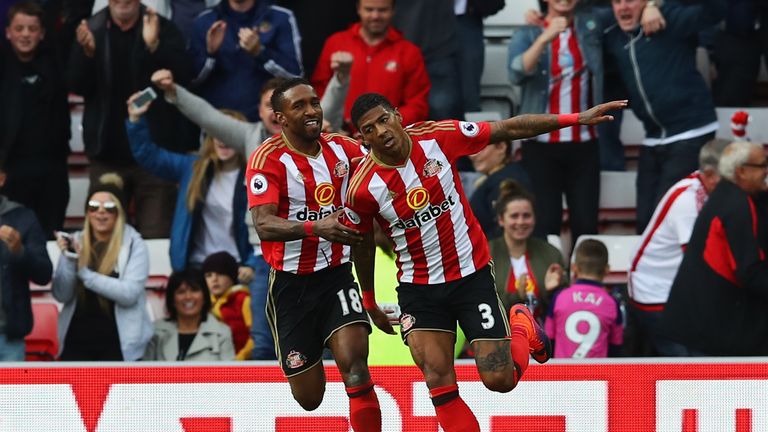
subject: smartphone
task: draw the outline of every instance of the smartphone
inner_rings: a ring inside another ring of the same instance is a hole
[[[148,87],[141,91],[141,92],[137,98],[132,102],[134,108],[140,108],[157,98],[157,94],[152,87]]]
[[[59,231],[55,234],[59,237],[64,239],[67,245],[66,247],[67,251],[74,253],[76,253],[75,249],[73,244],[72,235],[66,232],[62,231]]]

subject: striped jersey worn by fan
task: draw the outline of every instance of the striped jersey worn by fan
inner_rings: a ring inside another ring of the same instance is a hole
[[[449,120],[437,122],[432,121],[417,123],[405,129],[410,141],[410,156],[401,166],[388,166],[377,160],[372,152],[363,160],[350,182],[345,211],[347,224],[366,233],[371,228],[374,217],[393,241],[399,270],[398,280],[405,283],[434,284],[452,281],[468,276],[488,264],[490,259],[486,238],[467,201],[457,172],[453,165],[457,157],[477,153],[489,143],[490,124]]]
[[[549,94],[547,102],[547,113],[556,114],[576,113],[588,110],[593,104],[591,86],[591,74],[585,59],[578,44],[578,39],[574,31],[574,27],[572,23],[552,41],[550,49],[550,77]],[[577,125],[539,135],[536,140],[540,142],[554,143],[559,142],[582,142],[596,139],[595,126]]]
[[[351,159],[364,156],[360,146],[355,140],[336,134],[322,134],[318,140],[321,150],[315,155],[307,155],[295,149],[283,133],[270,138],[254,151],[249,160],[247,170],[249,208],[272,203],[277,206],[277,217],[299,222],[316,221],[343,207],[343,201],[349,182]],[[316,236],[284,242],[262,241],[261,245],[265,260],[275,269],[296,274],[309,274],[326,268],[340,265],[349,261],[350,250],[349,246],[331,242]]]
[[[629,274],[628,293],[634,304],[642,309],[659,310],[667,300],[671,287],[683,258],[684,248],[688,243],[697,217],[708,196],[707,192],[697,171],[673,185],[662,198],[642,235],[642,239],[633,259]]]

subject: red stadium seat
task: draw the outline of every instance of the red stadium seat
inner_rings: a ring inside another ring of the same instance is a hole
[[[25,338],[26,350],[25,361],[51,361],[55,360],[58,350],[58,343],[57,326],[59,310],[55,303],[32,302],[32,307],[34,319],[34,325],[31,333]]]

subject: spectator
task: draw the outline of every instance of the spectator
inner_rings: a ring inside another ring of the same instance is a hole
[[[679,181],[669,189],[660,202],[643,234],[637,250],[634,254],[628,277],[629,312],[638,332],[640,343],[647,342],[655,353],[664,356],[679,355],[681,347],[676,343],[669,340],[658,329],[658,322],[668,297],[670,288],[683,258],[683,253],[689,242],[695,221],[708,197],[721,178],[717,167],[720,156],[728,141],[722,140],[713,140],[702,147],[699,156],[699,170]]]
[[[72,91],[83,96],[85,100],[85,109],[83,117],[83,139],[90,164],[90,180],[95,183],[103,172],[118,172],[126,183],[126,198],[135,202],[135,217],[137,228],[145,238],[169,237],[176,186],[144,171],[136,165],[131,153],[124,125],[126,116],[125,100],[133,93],[149,86],[151,71],[161,67],[169,68],[184,76],[187,68],[187,60],[182,37],[173,24],[140,5],[138,0],[110,0],[109,6],[80,24],[77,30],[77,42],[73,44],[69,67],[69,78]],[[198,147],[197,131],[163,100],[156,102],[148,117],[149,127],[154,141],[170,151],[185,152]]]
[[[489,240],[489,248],[494,264],[496,291],[508,311],[516,303],[527,303],[537,318],[542,318],[550,303],[553,290],[567,285],[567,277],[564,272],[565,264],[561,252],[547,242],[532,236],[536,222],[533,197],[515,181],[505,181],[500,184],[500,194],[494,206],[498,225],[502,228],[502,236]]]
[[[768,164],[762,145],[745,142],[734,142],[727,146],[719,161],[719,170],[722,178],[710,195],[697,218],[679,270],[674,280],[660,323],[660,330],[667,337],[685,346],[689,356],[729,356],[768,355],[768,275],[768,263],[765,258],[766,242],[766,219],[757,217],[755,197],[766,190],[766,179]],[[725,310],[728,314],[727,319],[718,319]]]
[[[22,205],[11,200],[4,195],[0,195],[0,265],[3,269],[0,276],[0,361],[24,361],[25,349],[24,337],[31,332],[33,325],[33,317],[31,308],[30,281],[40,285],[46,285],[51,280],[52,266],[47,253],[44,234],[33,212]],[[8,176],[3,163],[0,161],[0,190],[6,181]]]
[[[756,85],[762,59],[768,61],[768,3],[758,0],[729,0],[727,7],[724,26],[716,31],[711,57],[716,71],[712,88],[716,106],[728,106],[739,107],[748,106],[753,100],[757,92]]]
[[[258,121],[259,94],[265,82],[275,76],[287,78],[303,75],[299,46],[301,38],[291,11],[271,4],[271,0],[226,0],[196,18],[190,46],[196,77],[193,81],[198,93],[215,107],[231,109],[241,112],[251,121]]]
[[[633,111],[644,125],[646,136],[640,148],[637,183],[637,232],[643,232],[660,198],[673,184],[696,169],[699,149],[713,138],[718,125],[711,95],[696,66],[697,32],[714,25],[721,20],[725,9],[725,0],[705,0],[693,5],[683,5],[678,2],[666,2],[660,9],[666,21],[666,28],[650,37],[645,36],[640,24],[641,15],[650,2],[646,0],[612,0],[612,6],[617,25],[608,28],[604,34],[603,45],[614,60],[627,90]]]
[[[151,103],[138,107],[132,103],[138,96],[137,92],[127,100],[129,116],[125,126],[133,154],[140,165],[149,172],[179,184],[179,189],[170,240],[171,265],[174,271],[180,271],[190,266],[200,268],[206,257],[217,251],[224,250],[237,257],[240,264],[237,278],[246,284],[252,279],[255,258],[248,237],[247,228],[242,215],[247,211],[244,180],[245,159],[242,153],[207,134],[200,151],[196,154],[183,154],[171,152],[161,148],[152,142],[144,115]],[[232,111],[225,113],[239,119],[245,119],[241,114]]]
[[[485,47],[483,29],[483,19],[496,13],[505,7],[505,0],[454,0],[454,12],[456,16],[456,31],[459,48],[457,52],[459,73],[461,85],[462,114],[466,112],[476,112],[481,111],[480,97],[481,93],[481,77],[483,72]],[[433,84],[435,79],[431,77]]]
[[[454,9],[454,2],[447,0],[422,0],[418,1],[401,1],[396,5],[393,21],[394,26],[402,31],[404,37],[419,47],[422,53],[431,85],[429,92],[428,104],[429,108],[428,118],[433,120],[460,119],[464,117],[462,101],[462,86],[459,62],[459,43],[457,31],[457,20]],[[404,115],[404,124],[408,125],[408,118]]]
[[[331,35],[348,27],[357,20],[356,5],[358,0],[334,0],[331,7],[318,7],[318,0],[276,0],[275,3],[290,10],[294,13],[302,39],[301,44],[301,56],[306,76],[311,76],[315,68],[324,43]]]
[[[179,272],[172,272],[167,285],[165,303],[169,318],[155,321],[154,334],[147,345],[143,360],[173,361],[220,361],[235,360],[235,355],[230,327],[220,322],[209,313],[211,306],[211,297],[203,277],[199,270],[190,268]]]
[[[0,102],[0,159],[5,160],[8,177],[3,190],[4,195],[34,211],[46,236],[52,240],[54,230],[59,230],[63,227],[69,195],[67,156],[69,152],[70,122],[66,85],[61,77],[60,65],[53,50],[42,50],[40,45],[45,35],[42,9],[36,2],[22,1],[11,6],[9,13],[10,21],[5,33],[12,47],[3,57],[0,67],[0,92],[3,96]]]
[[[145,285],[149,273],[148,251],[146,245],[137,231],[125,222],[125,201],[121,179],[113,173],[107,173],[91,184],[86,203],[86,217],[83,229],[70,237],[59,235],[57,243],[62,252],[53,278],[52,289],[54,298],[64,305],[59,316],[58,331],[61,360],[83,361],[94,360],[104,361],[115,360],[133,361],[140,359],[152,334],[152,327],[146,306]]]
[[[506,140],[496,143],[492,143],[473,155],[469,156],[476,171],[483,174],[478,180],[470,199],[470,205],[487,238],[492,239],[500,236],[502,232],[494,207],[500,193],[500,185],[507,180],[514,180],[526,190],[530,189],[530,179],[527,172],[517,163],[513,161],[512,144]]]
[[[603,284],[603,279],[608,272],[608,251],[604,243],[594,239],[586,239],[577,246],[572,271],[576,280],[573,285],[555,293],[545,323],[546,332],[554,343],[554,358],[599,358],[619,356],[623,340],[622,315],[617,301]]]
[[[246,153],[252,154],[264,140],[268,133],[281,134],[282,127],[276,120],[275,113],[267,99],[274,93],[274,86],[279,85],[280,80],[267,82],[266,90],[261,99],[260,115],[263,121],[259,123],[252,123],[236,120],[218,111],[201,98],[194,95],[178,84],[174,83],[173,76],[168,70],[160,70],[153,75],[153,80],[157,86],[165,92],[165,98],[175,103],[182,113],[213,136]],[[255,229],[250,229],[250,240],[258,256],[255,257],[255,273],[253,281],[250,285],[254,309],[253,317],[254,321],[253,336],[255,347],[252,354],[260,359],[273,359],[275,354],[272,333],[268,330],[264,310],[267,295],[266,276],[268,269],[261,254],[262,249]],[[245,216],[250,227],[254,223],[249,212]],[[324,105],[325,97],[320,104]]]
[[[312,84],[322,96],[334,74],[333,64],[334,54],[341,52],[350,53],[353,59],[350,75],[349,89],[344,111],[344,122],[349,128],[350,122],[350,110],[353,102],[361,94],[372,91],[379,92],[390,98],[402,114],[406,125],[426,119],[429,107],[428,100],[430,84],[423,58],[417,46],[404,39],[401,34],[391,24],[394,7],[394,0],[359,0],[357,9],[360,21],[347,30],[335,33],[325,43],[312,78]]]
[[[159,15],[173,22],[181,33],[186,43],[190,41],[193,29],[193,23],[196,17],[209,8],[213,8],[220,3],[220,0],[145,0],[143,3],[156,10]],[[107,5],[108,0],[95,0],[93,3],[92,13],[94,14]]]
[[[602,102],[603,75],[601,43],[602,30],[594,24],[596,19],[589,11],[576,11],[578,0],[558,1],[547,0],[548,8],[543,25],[526,27],[513,34],[509,48],[509,73],[512,83],[522,87],[520,112],[564,114],[582,112],[594,103]],[[540,237],[549,234],[560,235],[563,216],[563,193],[569,207],[569,222],[572,238],[597,233],[600,181],[599,148],[595,126],[575,126],[541,135],[522,144],[523,163],[532,180],[538,218],[537,233]]]
[[[254,344],[249,335],[252,324],[251,311],[251,297],[247,287],[243,285],[237,285],[238,275],[238,265],[234,257],[225,251],[221,251],[208,256],[203,263],[202,269],[207,286],[211,294],[212,307],[211,311],[214,316],[228,326],[232,332],[232,337],[236,353],[235,360],[247,360],[251,358],[251,354]]]

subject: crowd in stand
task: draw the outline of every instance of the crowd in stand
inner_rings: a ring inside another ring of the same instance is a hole
[[[282,129],[272,109],[274,91],[289,78],[306,77],[317,92],[324,117],[322,131],[359,138],[350,109],[361,94],[379,92],[397,108],[405,125],[431,120],[458,119],[481,109],[480,87],[484,50],[482,19],[504,8],[504,0],[356,0],[325,2],[314,0],[140,0],[42,1],[1,2],[0,19],[6,32],[0,53],[0,360],[23,360],[25,335],[32,329],[29,283],[51,284],[54,298],[62,304],[59,332],[60,360],[219,360],[276,359],[275,344],[266,313],[269,269],[248,207],[245,176],[249,155]],[[625,169],[617,124],[576,125],[523,141],[518,158],[511,142],[495,143],[459,163],[460,170],[477,170],[477,183],[465,185],[496,264],[496,289],[506,308],[525,302],[555,342],[555,356],[580,357],[619,355],[768,355],[768,283],[768,210],[764,196],[767,162],[760,146],[712,141],[718,128],[715,106],[747,106],[754,100],[761,57],[768,57],[768,4],[761,0],[559,0],[542,0],[541,12],[529,11],[527,25],[510,34],[508,71],[511,84],[521,87],[518,113],[576,114],[610,99],[626,99],[646,130],[638,160],[636,230],[643,235],[630,269],[628,296],[606,294],[607,250],[599,241],[580,244],[570,271],[561,252],[545,242],[546,236],[563,231],[563,194],[568,204],[570,235],[598,234],[600,170]],[[82,231],[63,233],[69,196],[70,94],[83,99],[82,134],[90,182]],[[144,238],[169,238],[172,270],[166,289],[167,317],[151,323],[144,294],[150,266]],[[723,298],[730,299],[728,327],[714,327],[700,312],[716,314]],[[696,66],[696,46],[708,48],[714,73],[705,80]],[[648,343],[645,349],[620,347],[628,319],[635,338]],[[44,241],[54,239],[63,253],[52,267]],[[146,87],[155,91],[144,101]]]

